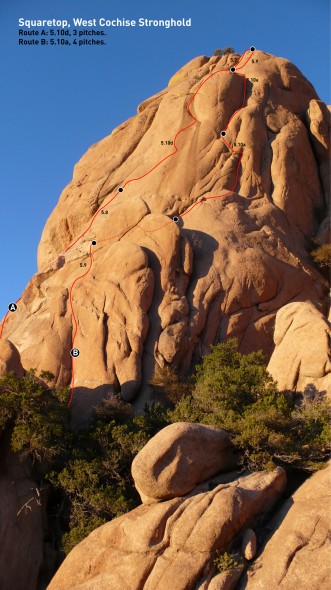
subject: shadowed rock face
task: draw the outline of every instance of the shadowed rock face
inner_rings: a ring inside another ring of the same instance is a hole
[[[274,336],[275,348],[268,365],[268,370],[277,382],[280,390],[287,389],[313,395],[316,391],[331,396],[331,373],[330,342],[331,332],[329,323],[317,309],[308,302],[300,302],[287,304],[277,313]]]
[[[219,135],[232,116],[243,104],[244,76],[216,70],[229,68],[236,56],[195,58],[171,79],[168,88],[139,105],[138,114],[121,125],[109,136],[90,148],[75,167],[73,179],[63,192],[57,206],[46,224],[39,247],[39,273],[33,277],[25,290],[17,312],[9,317],[4,333],[19,350],[24,368],[48,369],[54,373],[58,384],[67,385],[71,378],[71,340],[75,328],[69,300],[70,289],[74,281],[89,268],[90,240],[96,239],[91,270],[86,277],[77,281],[72,291],[72,301],[78,325],[76,344],[81,356],[75,362],[76,405],[84,410],[87,399],[95,400],[114,390],[130,401],[139,393],[138,406],[146,399],[143,387],[157,362],[160,366],[170,363],[186,373],[193,359],[208,351],[211,344],[231,336],[238,336],[242,353],[262,348],[270,355],[273,348],[273,328],[276,311],[289,302],[309,300],[323,311],[325,286],[321,277],[311,265],[306,250],[307,240],[317,229],[317,212],[323,209],[329,176],[328,111],[304,76],[287,60],[258,51],[241,71],[247,78],[247,94],[244,106],[229,123],[226,139],[228,144],[244,152],[235,191],[223,198],[207,199],[228,192],[233,188],[240,156],[229,149]],[[201,84],[213,72],[196,96],[190,108],[197,122],[177,137],[177,152],[147,174],[159,162],[174,151],[174,146],[161,144],[173,139],[176,132],[194,122],[188,111],[188,103]],[[206,197],[175,224],[170,218],[175,215],[182,215],[202,197]],[[117,187],[129,182],[124,191],[117,194]]]
[[[10,448],[10,436],[2,434],[0,449],[1,453],[0,494],[1,501],[0,510],[0,541],[1,545],[0,558],[0,586],[1,590],[13,589],[18,590],[33,590],[37,588],[38,578],[44,558],[43,533],[43,514],[45,501],[38,492],[38,488],[33,479],[31,465],[29,459],[22,460]]]
[[[292,497],[287,500],[269,525],[272,532],[272,536],[264,548],[259,558],[248,571],[240,586],[240,590],[291,590],[296,587],[302,590],[328,590],[330,586],[331,569],[330,564],[330,529],[331,525],[330,508],[331,464],[325,469],[316,473],[299,488]]]

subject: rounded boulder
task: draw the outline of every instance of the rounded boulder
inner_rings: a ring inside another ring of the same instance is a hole
[[[22,366],[19,352],[12,342],[6,339],[0,339],[0,376],[4,375],[5,373],[13,371],[19,378],[23,376],[24,371]]]
[[[228,434],[225,430],[216,427],[182,422],[169,425],[154,436],[137,455],[132,464],[132,474],[136,488],[140,495],[143,503],[149,503],[185,495],[193,490],[199,483],[207,480],[218,473],[230,470],[235,466],[232,443]]]

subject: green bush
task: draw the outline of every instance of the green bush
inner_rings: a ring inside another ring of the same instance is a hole
[[[69,501],[70,508],[69,521],[69,531],[63,538],[63,549],[67,552],[97,526],[129,511],[140,503],[140,499],[135,489],[131,473],[131,465],[134,457],[155,433],[166,425],[163,413],[158,405],[147,408],[142,416],[130,417],[122,413],[118,414],[118,399],[115,403],[117,418],[114,420],[113,403],[109,400],[96,411],[95,419],[90,428],[71,435],[70,447],[67,453],[69,460],[50,474],[49,479],[55,487],[61,490]]]
[[[230,47],[225,47],[227,48],[219,49],[215,49],[213,55],[216,56],[223,56],[223,55],[235,53],[235,52],[234,48]]]
[[[63,549],[67,552],[97,526],[127,512],[140,503],[131,475],[131,464],[134,457],[153,435],[167,424],[164,413],[158,405],[147,408],[142,416],[131,417],[131,407],[115,397],[107,400],[96,410],[91,426],[78,432],[72,432],[69,427],[70,413],[68,407],[69,389],[57,389],[46,386],[45,380],[52,381],[53,375],[44,371],[38,378],[32,369],[21,380],[11,373],[0,378],[0,432],[10,431],[12,449],[25,457],[29,456],[35,464],[36,480],[47,482],[60,493],[65,507],[56,516],[63,527]],[[42,463],[42,470],[38,473],[38,465]]]
[[[231,574],[237,569],[243,569],[243,563],[236,560],[236,555],[233,553],[230,554],[226,552],[222,553],[216,550],[216,556],[214,559],[214,564],[219,572],[226,572]]]
[[[0,377],[0,432],[8,428],[12,429],[11,442],[13,450],[24,456],[30,456],[34,462],[49,461],[63,452],[65,444],[66,434],[68,427],[69,414],[67,405],[68,393],[66,389],[50,389],[45,382],[54,380],[53,374],[43,371],[38,379],[34,370],[29,370],[21,380],[12,372]]]
[[[330,269],[331,261],[331,243],[327,243],[318,247],[311,251],[311,255],[315,263],[318,267],[322,269],[326,268]]]
[[[327,243],[317,247],[310,252],[312,258],[315,264],[325,279],[331,282],[330,267],[331,269],[331,243]]]
[[[149,382],[149,383],[153,388],[155,393],[163,396],[164,399],[169,401],[174,404],[178,403],[179,401],[190,393],[191,385],[188,381],[183,381],[176,372],[169,366],[161,367],[156,365],[153,376]]]
[[[179,421],[190,421],[213,425],[226,429],[230,434],[234,444],[241,453],[243,466],[251,470],[262,469],[272,469],[276,464],[294,466],[301,469],[314,470],[319,463],[325,460],[330,444],[330,405],[318,392],[310,398],[290,392],[277,392],[276,384],[267,372],[264,358],[262,352],[256,352],[246,355],[239,353],[237,339],[230,339],[224,344],[220,344],[212,348],[212,352],[203,358],[202,362],[196,369],[193,379],[194,385],[191,393],[180,400],[169,413],[169,419],[174,422]]]
[[[0,433],[6,431],[10,433],[13,450],[33,460],[38,474],[38,464],[43,463],[39,477],[47,480],[55,494],[59,494],[62,499],[54,517],[61,524],[63,535],[63,549],[67,552],[97,526],[132,509],[140,503],[131,475],[131,464],[134,457],[153,435],[171,422],[186,421],[215,425],[227,429],[240,453],[243,467],[251,470],[272,468],[277,464],[312,471],[322,465],[330,448],[330,405],[317,391],[305,396],[286,392],[277,392],[276,385],[267,371],[263,355],[260,351],[245,355],[238,352],[238,343],[234,338],[215,346],[196,368],[192,378],[184,383],[171,368],[159,371],[153,378],[153,387],[166,398],[172,407],[167,411],[159,403],[145,408],[143,415],[132,416],[131,407],[116,397],[109,398],[96,410],[89,428],[74,433],[69,429],[70,412],[68,408],[69,390],[51,387],[53,376],[45,372],[38,377],[32,369],[20,380],[12,372],[0,378]],[[228,558],[223,556],[220,562],[224,564]]]

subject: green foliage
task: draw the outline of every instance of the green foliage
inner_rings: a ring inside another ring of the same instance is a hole
[[[134,487],[131,475],[131,464],[134,457],[153,435],[167,424],[163,410],[157,404],[145,409],[143,416],[132,417],[130,406],[116,397],[111,397],[96,409],[92,422],[89,427],[78,432],[72,432],[69,427],[70,413],[68,409],[69,393],[67,389],[56,389],[48,387],[44,381],[52,382],[54,378],[49,372],[42,372],[38,378],[35,371],[31,370],[21,379],[17,378],[14,373],[9,373],[0,379],[0,431],[8,430],[11,434],[11,445],[14,451],[25,457],[29,456],[37,466],[43,462],[42,472],[46,480],[61,493],[66,509],[61,516],[63,526],[68,529],[61,540],[66,553],[96,527],[130,510],[139,503],[139,497]]]
[[[331,243],[325,243],[327,244],[320,245],[314,249],[310,253],[312,258],[314,262],[325,279],[331,282],[330,268],[331,266]]]
[[[33,369],[20,380],[12,372],[0,378],[0,432],[9,431],[13,450],[32,459],[35,465],[43,463],[42,474],[61,498],[61,511],[55,515],[63,529],[63,548],[67,552],[96,527],[134,508],[140,502],[131,477],[131,464],[134,457],[150,438],[170,422],[187,421],[214,425],[227,429],[241,454],[243,467],[251,469],[272,469],[276,464],[289,465],[313,471],[321,465],[330,447],[330,408],[328,402],[317,392],[311,391],[301,396],[286,392],[277,392],[276,385],[266,370],[263,354],[258,351],[245,356],[238,352],[238,343],[234,338],[213,347],[211,354],[204,357],[190,381],[183,383],[174,370],[168,367],[157,372],[152,381],[153,387],[170,401],[173,409],[166,411],[159,403],[145,408],[142,415],[132,416],[131,406],[113,395],[96,409],[90,426],[75,433],[69,427],[68,390],[51,387],[54,377],[45,371],[38,377]],[[217,557],[220,568],[238,567],[226,553]]]
[[[231,339],[224,344],[220,344],[212,348],[212,353],[204,357],[202,363],[196,369],[194,377],[194,387],[191,394],[179,400],[175,407],[169,414],[171,421],[190,421],[213,425],[226,429],[230,434],[237,449],[241,451],[243,466],[251,470],[262,469],[272,469],[276,464],[289,465],[308,470],[316,468],[316,463],[323,461],[330,447],[330,406],[326,400],[317,393],[309,397],[298,396],[296,400],[291,392],[277,392],[276,384],[267,372],[262,352],[255,352],[247,355],[239,354],[237,340]]]
[[[95,413],[95,419],[90,428],[71,435],[70,446],[67,453],[69,458],[64,467],[53,472],[49,477],[53,485],[64,492],[70,503],[69,531],[63,538],[63,545],[66,552],[85,537],[93,528],[127,512],[139,504],[139,497],[134,487],[131,472],[132,460],[139,451],[157,431],[167,424],[160,407],[156,405],[146,408],[142,416],[130,417],[126,406],[120,400],[112,398],[104,403]]]
[[[331,243],[327,243],[318,247],[311,251],[311,255],[315,263],[320,269],[326,268],[330,269],[331,261]]]
[[[51,460],[62,451],[68,423],[68,412],[67,403],[68,395],[65,389],[52,390],[47,387],[43,380],[51,380],[55,378],[49,372],[43,372],[38,379],[34,370],[29,370],[21,380],[12,372],[0,377],[0,432],[10,427],[12,431],[11,441],[13,450],[19,452],[23,456],[29,455],[33,461],[47,461]]]
[[[234,48],[230,47],[225,47],[227,48],[219,49],[215,49],[213,55],[216,56],[223,56],[223,55],[235,53],[235,52]]]
[[[181,399],[190,393],[191,385],[188,381],[185,382],[181,380],[176,370],[169,366],[161,367],[156,365],[153,376],[149,383],[157,394],[162,395],[163,398],[174,404],[178,403]]]
[[[212,352],[203,358],[202,364],[197,366],[194,378],[195,384],[194,397],[204,403],[205,407],[216,413],[242,410],[254,402],[260,397],[276,392],[276,386],[271,377],[266,371],[265,360],[262,352],[256,352],[246,355],[239,353],[237,341],[233,338],[228,340],[225,344],[220,344],[212,348]]]
[[[226,572],[231,574],[237,569],[243,569],[243,563],[236,560],[236,555],[232,553],[230,554],[226,552],[222,553],[216,550],[216,556],[214,559],[214,564],[218,570],[218,571],[222,572]]]

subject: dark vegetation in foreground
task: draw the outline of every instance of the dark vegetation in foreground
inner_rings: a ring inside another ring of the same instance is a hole
[[[96,527],[132,509],[141,502],[134,487],[130,469],[133,458],[152,436],[168,424],[179,421],[199,422],[225,428],[231,435],[241,457],[241,466],[244,471],[271,469],[277,464],[301,474],[301,479],[323,466],[330,448],[330,406],[323,395],[312,388],[304,393],[278,392],[276,385],[268,373],[262,351],[244,355],[238,352],[236,339],[231,339],[226,343],[215,346],[196,368],[190,381],[182,382],[174,370],[168,367],[157,371],[151,382],[157,396],[163,395],[166,402],[164,406],[158,403],[146,408],[143,416],[132,416],[131,407],[116,397],[112,397],[96,410],[88,428],[75,432],[70,431],[70,412],[67,407],[68,389],[56,389],[51,386],[53,375],[44,371],[38,378],[32,369],[21,379],[10,373],[0,379],[0,432],[10,432],[12,449],[33,463],[37,488],[48,488],[48,505],[49,523],[56,521],[59,533],[56,549],[66,553]]]
[[[331,282],[330,267],[331,269],[331,243],[324,243],[323,245],[319,245],[314,239],[313,242],[313,249],[309,252],[315,264],[325,279]]]

